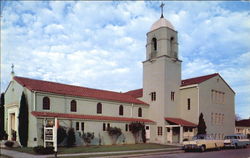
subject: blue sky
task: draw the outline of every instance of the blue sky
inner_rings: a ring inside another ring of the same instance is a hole
[[[149,2],[137,1],[103,2],[71,1],[48,1],[44,2],[20,1],[2,2],[1,35],[1,92],[5,90],[10,80],[11,64],[15,64],[15,75],[83,86],[124,92],[142,87],[142,62],[145,58],[146,34],[152,25],[160,16],[159,2],[155,1]],[[174,1],[165,3],[164,16],[172,23],[178,32],[179,44],[179,56],[182,61],[182,79],[218,72],[236,92],[236,113],[243,118],[249,118],[250,112],[250,3],[237,1],[223,2],[218,1],[208,2],[197,2]]]

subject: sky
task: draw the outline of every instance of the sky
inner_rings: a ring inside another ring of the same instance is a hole
[[[142,87],[142,63],[145,59],[146,34],[150,29],[151,25],[160,18],[160,1],[97,1],[93,2],[83,1],[40,1],[36,2],[30,1],[1,1],[1,92],[4,92],[11,78],[11,64],[14,64],[15,75],[20,76],[82,86],[86,87],[124,92]],[[242,118],[250,118],[250,112],[250,2],[244,1],[232,1],[228,2],[218,1],[170,1],[165,1],[164,17],[170,21],[178,32],[179,44],[179,57],[182,61],[182,79],[205,75],[218,72],[223,77],[236,93],[235,101],[236,113]]]

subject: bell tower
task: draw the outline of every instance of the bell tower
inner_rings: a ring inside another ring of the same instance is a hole
[[[166,143],[166,130],[165,126],[166,124],[165,117],[180,117],[179,90],[181,83],[181,60],[178,59],[178,41],[177,32],[172,25],[168,20],[164,18],[162,10],[162,14],[159,20],[158,20],[152,25],[150,30],[147,34],[146,55],[146,59],[143,63],[143,100],[150,104],[149,113],[149,117],[157,123],[155,131],[158,131],[155,136],[153,136],[154,141],[158,143]],[[164,7],[161,5],[162,9]]]

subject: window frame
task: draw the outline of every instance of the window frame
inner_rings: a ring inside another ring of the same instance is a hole
[[[44,96],[46,97],[43,97],[43,110],[50,110],[50,98],[48,96]]]
[[[124,114],[124,110],[123,105],[120,105],[119,108],[119,116],[123,116]]]
[[[97,104],[97,114],[102,114],[102,103],[100,102],[98,103]]]
[[[77,112],[77,104],[76,100],[71,100],[70,105],[70,111],[73,112]],[[74,103],[75,103],[75,104],[74,105]]]
[[[140,106],[138,109],[138,117],[142,117],[142,108]]]

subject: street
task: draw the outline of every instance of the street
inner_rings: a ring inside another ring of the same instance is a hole
[[[207,151],[202,153],[198,152],[189,152],[173,154],[163,154],[165,153],[160,154],[160,153],[156,155],[152,155],[142,156],[139,158],[250,158],[250,146],[247,147],[249,148],[239,149],[226,149],[219,151]]]

